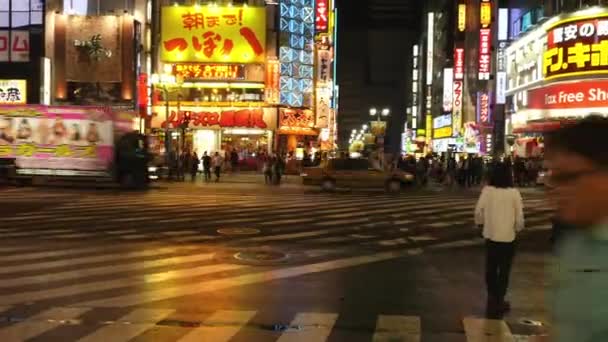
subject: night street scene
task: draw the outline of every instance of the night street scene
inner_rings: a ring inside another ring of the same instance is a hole
[[[0,0],[0,342],[608,342],[608,0]]]

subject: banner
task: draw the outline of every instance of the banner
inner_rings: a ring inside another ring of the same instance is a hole
[[[491,113],[491,97],[490,93],[485,91],[477,92],[477,122],[482,126],[491,126],[492,122]]]
[[[99,108],[73,107],[21,106],[1,106],[0,111],[0,158],[15,158],[17,166],[24,169],[80,170],[85,171],[108,171],[113,160],[114,152],[114,121],[109,113]]]
[[[266,33],[266,11],[265,7],[200,6],[164,6],[161,12],[161,41],[160,50],[162,62],[211,62],[234,63],[265,63]]]
[[[453,68],[444,68],[444,75],[443,98],[443,112],[451,112],[453,105],[453,85],[454,81],[453,74]]]
[[[328,31],[329,21],[329,0],[316,0],[315,7],[315,31],[318,33],[325,33]]]
[[[490,80],[491,64],[491,29],[485,28],[480,30],[479,41],[479,51],[478,68],[479,74],[478,76],[479,80]]]

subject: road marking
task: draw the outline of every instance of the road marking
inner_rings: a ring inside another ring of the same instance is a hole
[[[168,286],[153,290],[141,291],[131,294],[107,298],[80,303],[81,306],[102,307],[122,307],[133,306],[163,300],[192,295],[228,289],[247,285],[270,282],[281,279],[286,279],[306,275],[353,267],[378,262],[400,258],[409,255],[407,250],[398,250],[369,255],[359,256],[328,261],[306,265],[296,266],[254,273],[245,274],[227,278],[210,280],[202,283],[190,284],[180,284],[172,286]]]
[[[65,324],[65,322],[77,318],[89,310],[88,308],[69,307],[71,308],[53,308],[40,313],[21,322],[16,323],[7,327],[0,329],[0,341],[25,341],[40,335],[46,332],[54,329]]]
[[[114,324],[107,325],[87,336],[78,340],[78,342],[87,342],[128,341],[143,333],[147,330],[155,326],[157,322],[172,313],[175,310],[155,309],[136,309],[136,310],[128,314],[120,319]]]
[[[326,341],[329,336],[338,317],[338,314],[328,313],[299,313],[289,325],[293,327],[297,326],[301,327],[301,330],[290,332],[285,332],[276,342],[321,342]]]
[[[279,225],[285,225],[301,223],[307,223],[315,220],[312,218],[303,218],[299,219],[292,219],[280,220],[265,222],[259,224],[263,226],[270,225],[268,226]]]
[[[315,223],[315,225],[320,226],[328,226],[345,225],[349,225],[361,223],[365,222],[369,222],[369,218],[365,217],[367,218],[354,219],[350,220],[345,220],[329,221],[319,222]]]
[[[31,271],[36,270],[43,270],[51,268],[67,267],[71,267],[79,265],[103,262],[117,261],[126,262],[127,259],[132,258],[154,257],[159,255],[175,253],[195,249],[195,247],[181,247],[177,248],[171,247],[164,247],[162,248],[149,248],[144,250],[132,252],[125,252],[118,249],[106,251],[108,254],[97,255],[88,257],[82,256],[54,261],[43,262],[10,266],[4,266],[0,267],[0,274]],[[74,254],[81,253],[87,251],[99,251],[99,247],[92,247],[94,248],[79,249],[51,252],[37,253],[42,255],[47,254],[55,256],[64,255],[68,256]],[[18,255],[12,259],[18,259]],[[130,247],[135,249],[138,247]],[[5,257],[3,256],[3,262]]]
[[[233,338],[255,315],[256,311],[218,311],[212,315],[203,322],[203,326],[196,328],[178,340],[178,342],[198,342],[203,341],[226,342]]]
[[[463,319],[466,337],[468,342],[484,342],[488,341],[495,342],[516,342],[509,328],[505,322],[501,320],[494,320],[475,318],[468,317]]]
[[[314,237],[333,233],[337,230],[313,230],[315,231],[310,231],[294,233],[277,235],[256,237],[247,239],[243,241],[253,242],[257,242],[276,241],[294,239],[301,238]]]
[[[97,281],[85,283],[80,283],[57,288],[36,291],[20,292],[11,295],[7,295],[0,297],[0,305],[13,305],[33,301],[39,301],[72,296],[81,295],[133,286],[140,286],[144,284],[148,284],[180,279],[186,279],[216,273],[244,269],[249,266],[231,264],[217,264],[190,268],[178,269],[171,271],[137,275],[138,276],[126,275],[126,278],[120,278],[109,281]],[[172,294],[179,296],[179,293]]]
[[[452,222],[435,222],[433,223],[429,223],[425,224],[426,226],[434,228],[443,228],[452,226],[455,224]]]
[[[32,276],[20,277],[16,277],[9,279],[5,279],[0,282],[0,288],[6,288],[16,286],[23,286],[33,284],[42,283],[47,284],[51,282],[86,278],[87,277],[104,275],[109,274],[116,274],[122,272],[137,272],[152,268],[171,266],[177,266],[188,263],[209,261],[213,259],[214,254],[208,253],[203,254],[198,254],[165,258],[150,261],[134,262],[129,262],[97,267],[81,269],[76,272],[74,270],[52,273],[40,274]]]
[[[397,239],[384,240],[376,241],[376,245],[377,244],[381,246],[394,246],[408,244],[411,242],[407,239],[409,238],[395,238]]]
[[[393,341],[406,342],[419,342],[421,337],[421,322],[419,317],[412,316],[380,315],[377,320],[376,327],[376,331],[371,342],[389,342]]]
[[[409,239],[416,242],[428,241],[432,241],[437,240],[437,238],[429,235],[419,235],[417,236],[410,236]]]

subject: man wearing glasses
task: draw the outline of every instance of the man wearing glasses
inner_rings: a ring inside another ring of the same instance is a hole
[[[556,265],[555,294],[553,298],[553,308],[556,337],[553,341],[560,342],[608,342],[608,118],[599,116],[591,116],[556,132],[546,139],[546,150],[545,157],[550,174],[549,178],[551,187],[550,195],[555,202],[559,219],[578,227],[565,235],[558,243],[558,260]]]

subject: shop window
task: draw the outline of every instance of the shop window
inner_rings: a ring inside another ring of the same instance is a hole
[[[132,13],[134,8],[134,0],[105,0],[101,1],[79,0],[64,0],[64,12],[66,13],[80,15],[95,15],[99,14],[102,15],[110,13],[114,13],[118,14],[125,10]],[[32,0],[40,3],[43,0]]]
[[[29,12],[17,12],[13,11],[11,17],[11,27],[16,28],[28,26],[30,25],[29,16]]]

